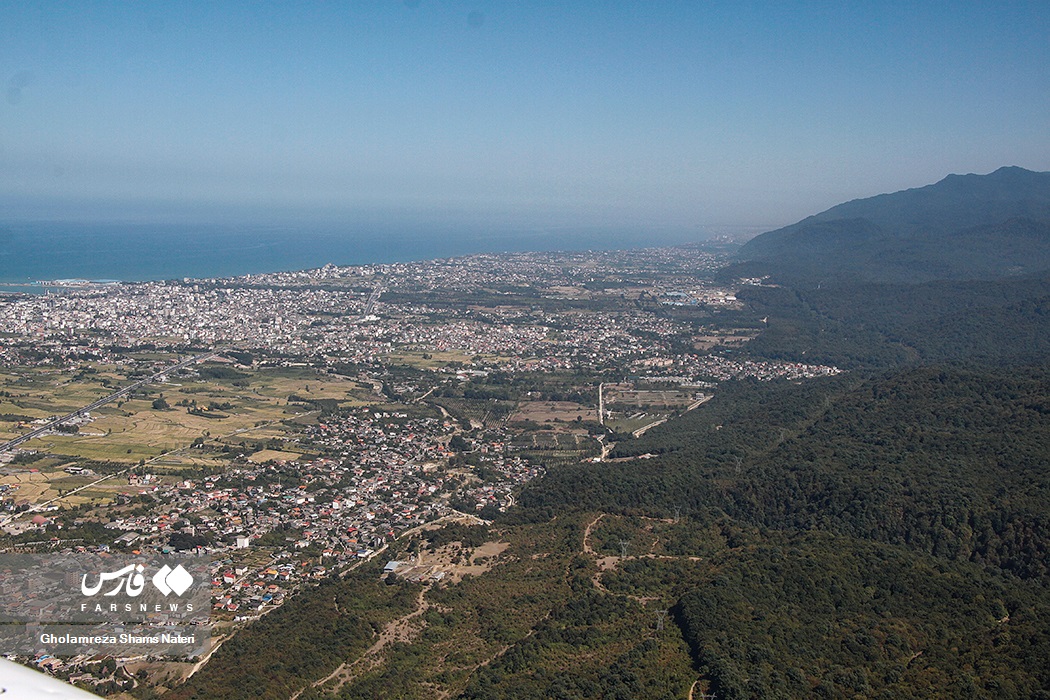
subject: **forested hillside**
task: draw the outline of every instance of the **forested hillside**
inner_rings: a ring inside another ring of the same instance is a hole
[[[1037,363],[1050,354],[1050,277],[1035,277],[1021,280],[978,282],[941,281],[912,285],[865,284],[854,283],[792,287],[744,287],[738,295],[757,316],[767,318],[766,330],[747,347],[750,353],[784,360],[831,363],[845,368],[878,367],[961,360],[985,363]]]
[[[932,185],[843,203],[792,225],[760,235],[746,244],[739,253],[740,273],[757,274],[771,273],[781,281],[860,280],[900,283],[911,283],[942,279],[991,279],[1038,273],[1050,270],[1050,174],[1008,166],[986,175],[951,175]]]
[[[558,470],[522,494],[523,515],[532,511],[547,516],[569,506],[626,511],[637,509],[666,514],[678,508],[716,507],[731,515],[765,527],[824,530],[905,546],[942,558],[967,560],[1000,568],[1024,577],[1046,579],[1050,562],[1050,474],[1047,440],[1050,435],[1050,377],[1043,366],[1004,370],[925,367],[898,374],[861,379],[852,375],[798,385],[740,383],[726,387],[710,403],[676,421],[654,429],[640,439],[619,445],[612,456],[658,455],[653,458],[603,464],[582,464]]]
[[[1050,674],[1045,663],[1050,612],[1043,587],[1021,584],[963,566],[931,561],[920,555],[851,538],[808,535],[765,534],[758,545],[728,555],[715,573],[682,596],[673,611],[715,697],[731,700],[742,698],[1049,698]]]
[[[683,589],[674,610],[702,672],[720,698],[808,697],[1046,697],[1050,682],[1043,659],[1050,650],[1050,567],[1050,449],[1050,375],[1044,365],[1009,368],[930,366],[860,378],[857,374],[800,384],[736,383],[694,412],[617,447],[613,455],[635,459],[562,468],[526,491],[520,515],[544,519],[574,506],[628,514],[727,513],[734,523],[716,573]],[[636,571],[631,593],[651,591],[661,577]]]

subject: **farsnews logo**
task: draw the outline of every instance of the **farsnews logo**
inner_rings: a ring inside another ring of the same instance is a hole
[[[116,596],[123,590],[130,597],[138,597],[145,587],[144,567],[140,564],[130,564],[116,571],[100,573],[96,584],[92,586],[88,585],[88,574],[84,574],[81,581],[81,592],[86,596],[96,596],[108,582],[117,581],[116,585],[102,595],[107,596]],[[180,597],[194,582],[192,575],[180,564],[173,569],[165,564],[153,575],[151,582],[165,597],[172,593]]]
[[[152,578],[153,585],[166,596],[173,592],[177,595],[181,596],[193,583],[194,579],[179,563],[173,570],[166,563]]]
[[[211,604],[213,561],[204,557],[161,557],[150,554],[120,557],[84,552],[65,552],[48,555],[0,554],[0,621],[45,624],[126,624],[156,626],[190,625],[196,627],[207,624]],[[7,626],[0,624],[0,651],[4,650],[3,638]]]

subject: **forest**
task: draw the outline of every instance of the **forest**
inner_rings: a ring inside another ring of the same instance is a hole
[[[708,404],[676,421],[654,429],[639,439],[618,445],[612,456],[656,454],[654,459],[563,467],[524,491],[516,518],[544,518],[572,506],[624,512],[638,510],[665,515],[676,509],[712,507],[752,524],[779,529],[828,531],[908,547],[939,558],[970,561],[1041,581],[1047,579],[1050,496],[1046,438],[1050,433],[1050,378],[1045,367],[994,369],[924,366],[901,373],[879,374],[862,380],[856,373],[805,384],[738,382],[724,387]]]
[[[765,332],[749,344],[748,353],[775,359],[833,364],[845,368],[879,368],[926,363],[956,362],[993,363],[1038,363],[1050,353],[1050,278],[1043,275],[1025,279],[989,281],[938,281],[912,285],[896,285],[854,282],[820,285],[816,283],[797,287],[744,287],[738,295],[755,315],[769,319]]]

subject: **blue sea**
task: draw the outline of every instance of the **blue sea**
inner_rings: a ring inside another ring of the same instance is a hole
[[[699,233],[678,232],[654,237],[650,231],[554,230],[494,233],[478,230],[370,225],[366,227],[315,226],[307,227],[248,225],[120,224],[37,222],[0,223],[0,291],[34,291],[26,286],[41,280],[77,279],[134,281],[237,276],[247,274],[316,268],[325,264],[352,265],[423,260],[487,252],[575,250],[607,250],[699,242]]]

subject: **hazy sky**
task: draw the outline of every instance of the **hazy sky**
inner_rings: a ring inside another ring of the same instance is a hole
[[[391,0],[328,2],[40,2],[1,0],[0,16],[0,219],[90,216],[121,218],[403,217],[454,223],[460,219],[503,227],[636,225],[658,231],[782,225],[851,198],[927,184],[949,173],[989,172],[1005,164],[1050,171],[1050,2],[766,2]]]

